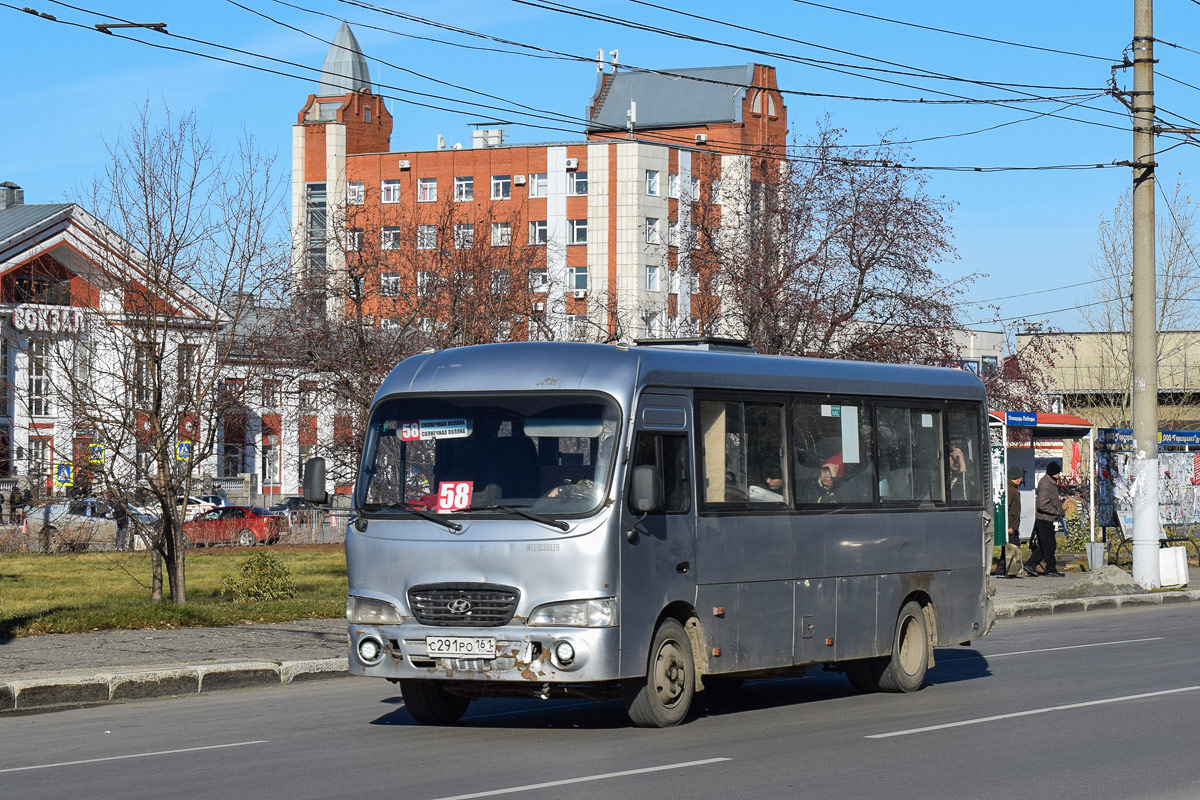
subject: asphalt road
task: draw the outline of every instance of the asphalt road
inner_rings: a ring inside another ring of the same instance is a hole
[[[911,695],[855,695],[842,675],[817,673],[808,678],[750,682],[735,692],[704,699],[695,717],[674,730],[643,730],[627,727],[619,702],[479,700],[456,727],[426,727],[413,723],[392,684],[366,679],[345,679],[0,719],[0,798],[281,798],[385,797],[406,800],[489,797],[535,800],[672,796],[689,798],[988,798],[1185,800],[1200,797],[1200,774],[1195,736],[1200,718],[1200,603],[1006,621],[974,647],[940,649],[926,689]]]

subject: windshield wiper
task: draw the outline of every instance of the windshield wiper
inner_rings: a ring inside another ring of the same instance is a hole
[[[569,530],[569,526],[566,522],[525,510],[524,506],[493,504],[478,506],[472,505],[463,511],[479,511],[498,510],[512,513],[527,519],[551,526],[564,531]]]
[[[462,525],[447,519],[437,513],[431,512],[412,503],[391,501],[378,504],[378,509],[397,509],[406,511],[414,515],[443,526],[457,533],[463,529]]]

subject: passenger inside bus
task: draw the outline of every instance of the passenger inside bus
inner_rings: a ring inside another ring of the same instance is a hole
[[[772,475],[768,472],[766,476],[750,485],[748,491],[748,500],[755,502],[783,502],[785,495],[784,478]]]
[[[842,455],[838,454],[827,459],[822,465],[813,496],[810,502],[821,503],[838,503],[837,488],[839,479],[842,475],[844,466]]]

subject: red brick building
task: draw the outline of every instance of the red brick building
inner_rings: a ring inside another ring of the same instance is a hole
[[[787,134],[786,111],[771,67],[757,64],[648,72],[598,68],[598,82],[589,107],[584,140],[513,145],[501,128],[476,130],[470,143],[401,152],[388,150],[394,119],[371,87],[365,60],[348,26],[343,25],[327,57],[318,93],[308,96],[294,126],[292,197],[295,264],[309,284],[323,288],[329,313],[346,313],[346,286],[362,293],[361,308],[373,324],[433,332],[452,324],[464,307],[450,300],[465,291],[492,314],[485,338],[602,338],[698,334],[696,306],[716,301],[694,271],[687,242],[693,214],[702,205],[709,214],[728,197],[750,198],[753,185],[777,176]],[[502,299],[497,288],[520,287]],[[723,207],[727,225],[739,216]]]

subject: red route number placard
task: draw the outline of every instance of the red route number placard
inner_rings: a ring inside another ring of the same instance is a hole
[[[443,481],[438,484],[437,504],[436,510],[442,513],[462,510],[470,507],[473,493],[473,481]]]

